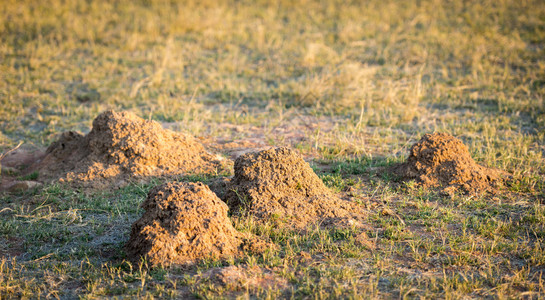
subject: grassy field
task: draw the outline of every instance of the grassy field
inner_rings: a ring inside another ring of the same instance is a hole
[[[258,224],[248,217],[232,216],[237,228],[267,237],[280,246],[277,251],[230,261],[203,261],[193,268],[150,269],[128,265],[123,249],[132,223],[143,213],[138,207],[150,189],[164,179],[155,179],[113,191],[83,191],[56,184],[18,194],[0,194],[0,291],[0,298],[20,297],[73,298],[131,297],[273,298],[278,297],[321,298],[545,298],[545,3],[536,0],[464,1],[154,1],[30,1],[0,0],[0,151],[5,152],[24,140],[24,147],[45,147],[65,130],[89,131],[93,118],[106,109],[126,110],[205,139],[232,141],[253,138],[272,146],[289,145],[304,153],[326,185],[341,196],[353,198],[369,208],[368,231],[314,228],[302,233]],[[463,140],[478,163],[508,171],[514,176],[510,187],[498,195],[441,197],[438,193],[399,182],[375,170],[406,158],[410,145],[427,132],[448,132]],[[283,288],[257,287],[242,283],[220,286],[202,276],[211,268],[230,265],[259,267],[288,282]],[[209,181],[204,176],[183,179]],[[363,234],[369,238],[363,243],[357,238]]]

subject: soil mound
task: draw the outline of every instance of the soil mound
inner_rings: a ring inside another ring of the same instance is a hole
[[[176,175],[191,172],[212,172],[220,166],[213,155],[207,153],[202,145],[191,136],[164,129],[159,123],[145,120],[129,112],[122,112],[106,111],[98,116],[93,122],[92,130],[85,136],[72,131],[63,133],[59,140],[50,145],[43,160],[38,163],[34,168],[39,170],[40,176],[50,179],[60,179],[68,181],[85,181],[123,176],[151,176]]]
[[[492,191],[500,185],[503,181],[501,177],[503,172],[478,165],[471,157],[467,148],[462,141],[446,133],[435,133],[433,134],[425,134],[420,141],[415,144],[411,147],[410,154],[407,162],[402,165],[398,170],[399,175],[405,179],[416,179],[418,183],[425,187],[436,187],[443,188],[445,192],[451,194],[458,190],[468,193],[487,191]]]
[[[158,186],[151,190],[142,206],[145,210],[143,216],[132,225],[131,235],[126,247],[130,259],[137,263],[140,257],[145,257],[151,265],[165,265],[190,263],[196,260],[206,258],[223,258],[237,255],[242,242],[239,238],[240,234],[236,231],[227,215],[228,207],[205,185],[201,183],[191,183],[175,182]]]
[[[323,183],[299,154],[287,148],[276,148],[253,153],[243,154],[235,160],[235,175],[228,185],[228,190],[225,197],[228,204],[234,211],[249,213],[261,220],[276,220],[293,227],[300,228],[304,227],[311,222],[321,221],[324,226],[351,217],[352,204],[335,197]]]

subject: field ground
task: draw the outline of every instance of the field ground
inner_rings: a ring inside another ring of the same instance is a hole
[[[116,190],[80,190],[52,182],[32,191],[0,195],[0,296],[68,298],[136,297],[193,297],[396,298],[545,298],[545,4],[541,1],[386,1],[153,1],[21,1],[0,1],[0,151],[5,152],[24,140],[23,148],[44,148],[65,130],[89,131],[93,118],[106,109],[127,110],[198,137],[211,149],[230,156],[247,147],[290,146],[302,152],[325,184],[340,196],[361,202],[368,210],[368,230],[310,228],[302,232],[255,224],[251,217],[231,216],[237,228],[267,237],[280,246],[278,250],[226,261],[208,260],[189,268],[151,269],[126,263],[123,250],[131,225],[142,213],[138,206],[152,187],[165,180],[157,177]],[[435,191],[422,189],[413,183],[401,183],[378,168],[405,160],[411,144],[427,132],[447,132],[463,140],[478,163],[510,172],[514,180],[501,194],[445,197]],[[266,276],[253,271],[223,285],[209,278],[210,270],[233,265],[249,270],[261,269]],[[211,178],[197,174],[179,179],[208,182]]]

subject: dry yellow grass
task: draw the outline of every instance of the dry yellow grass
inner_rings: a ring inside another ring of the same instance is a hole
[[[118,297],[234,297],[249,294],[256,297],[337,298],[413,297],[440,298],[485,297],[508,298],[543,298],[545,163],[545,6],[542,1],[499,0],[463,1],[383,1],[166,1],[0,0],[0,149],[3,153],[23,140],[26,145],[46,146],[63,130],[89,131],[92,119],[105,109],[128,110],[200,136],[233,139],[249,136],[253,127],[260,129],[269,144],[288,144],[321,159],[316,167],[329,187],[340,193],[349,185],[357,190],[358,201],[370,208],[368,239],[377,245],[374,250],[356,240],[360,232],[316,229],[304,234],[255,225],[251,219],[236,220],[237,228],[268,236],[281,247],[280,252],[235,262],[204,262],[192,271],[134,269],[123,263],[122,245],[129,225],[140,213],[136,207],[153,183],[132,185],[120,191],[85,194],[54,184],[41,191],[0,196],[0,253],[19,253],[17,260],[0,260],[0,296]],[[495,199],[459,197],[448,201],[412,185],[396,186],[387,175],[374,174],[374,169],[405,158],[408,146],[423,134],[435,131],[449,132],[463,140],[479,163],[507,170],[516,178],[509,191]],[[289,281],[290,289],[249,291],[242,286],[219,287],[195,275],[222,264],[256,264]],[[306,139],[295,143],[274,130],[294,119],[321,124],[304,132]],[[305,262],[297,253],[308,252],[315,263]],[[395,215],[383,216],[381,210],[393,211]]]

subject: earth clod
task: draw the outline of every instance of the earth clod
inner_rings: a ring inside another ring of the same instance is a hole
[[[174,182],[158,186],[151,190],[142,206],[145,210],[143,216],[132,225],[131,235],[126,247],[129,258],[134,262],[138,262],[142,256],[152,265],[188,264],[200,259],[233,257],[239,254],[239,247],[242,242],[241,235],[233,226],[227,215],[228,207],[205,184],[199,183]]]
[[[331,192],[298,153],[288,148],[280,147],[242,155],[235,160],[235,177],[230,181],[225,198],[229,206],[236,212],[250,214],[262,221],[272,221],[295,228],[302,228],[313,222],[319,222],[323,225],[335,224],[342,220],[349,219],[355,216],[353,203],[339,199]]]
[[[39,171],[41,179],[48,179],[66,181],[78,181],[83,182],[118,177],[176,175],[192,172],[208,173],[216,171],[220,166],[220,162],[212,155],[205,151],[204,147],[194,137],[164,129],[158,122],[145,120],[129,112],[122,112],[106,111],[98,116],[93,122],[92,130],[85,136],[73,131],[63,133],[59,139],[48,147],[45,157],[32,168]]]
[[[400,176],[407,180],[416,180],[422,187],[429,188],[441,188],[445,192],[449,194],[459,191],[470,193],[489,191],[491,192],[502,185],[504,172],[479,165],[474,161],[470,155],[468,148],[464,145],[462,141],[446,133],[436,133],[432,134],[425,134],[420,141],[416,143],[411,147],[410,154],[406,163],[402,164],[397,171]]]

